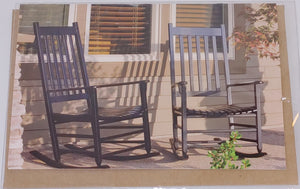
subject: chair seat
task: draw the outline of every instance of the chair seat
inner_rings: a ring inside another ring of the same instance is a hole
[[[100,120],[118,120],[129,119],[133,118],[140,117],[143,110],[142,106],[135,106],[131,107],[127,107],[109,108],[104,108],[100,107],[98,110],[98,113]]]
[[[98,112],[99,120],[108,121],[117,121],[134,118],[142,116],[142,110],[143,110],[142,106],[135,106],[131,107],[127,107],[109,108],[98,107]],[[64,123],[72,121],[77,122],[89,122],[90,120],[87,110],[84,111],[76,114],[72,114],[54,113],[53,116],[55,123]]]
[[[205,118],[209,118],[226,117],[230,115],[235,115],[247,113],[255,113],[257,110],[258,109],[254,106],[242,107],[234,105],[224,105],[220,106],[216,106],[212,108],[206,109],[193,109],[187,108],[187,116],[196,116]],[[181,107],[175,107],[174,109],[176,114],[181,115]]]

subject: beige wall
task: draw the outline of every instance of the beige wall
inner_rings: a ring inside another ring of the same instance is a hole
[[[171,124],[171,108],[168,51],[167,39],[168,39],[167,25],[170,20],[169,5],[162,5],[161,20],[161,39],[160,44],[161,48],[160,61],[144,62],[87,62],[89,76],[92,84],[128,81],[143,79],[150,79],[147,89],[150,121],[152,137],[163,136],[167,136],[172,134]],[[237,55],[235,60],[231,60],[232,83],[236,82],[254,80],[263,80],[264,82],[262,105],[263,109],[263,122],[264,128],[271,126],[283,126],[281,96],[281,87],[280,62],[252,57],[250,61],[246,63],[243,58],[242,50],[237,50]],[[25,105],[26,109],[26,113],[22,114],[22,124],[24,131],[22,138],[25,146],[30,145],[50,143],[42,91],[39,76],[36,58],[24,60],[21,56],[18,63],[21,68],[21,76],[19,80],[21,88],[22,97],[21,104]],[[124,88],[113,88],[109,90],[99,91],[100,104],[112,106],[135,104],[138,100],[137,95],[137,88]],[[233,92],[236,98],[239,104],[244,100],[248,103],[253,102],[249,96],[247,87]],[[206,127],[216,127],[224,126],[224,120],[203,120],[193,120],[199,125]],[[221,97],[203,98],[188,103],[202,105],[214,103],[221,103],[226,102]],[[85,28],[85,5],[80,5],[78,11],[77,21],[79,22],[81,32],[84,36]],[[78,129],[74,129],[76,125],[60,128],[69,132],[75,132],[82,131],[91,132],[85,125],[80,125]],[[69,108],[72,110],[77,109],[82,103],[70,103],[57,107],[58,110],[65,111]],[[236,25],[241,25],[245,23],[240,17],[236,17],[235,20]],[[236,16],[243,7],[242,5],[236,5],[235,11]]]

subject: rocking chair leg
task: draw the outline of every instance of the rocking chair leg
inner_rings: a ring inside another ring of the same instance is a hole
[[[257,113],[256,118],[257,131],[256,136],[257,134],[256,138],[257,136],[257,149],[258,153],[261,153],[262,151],[262,137],[261,122],[261,114],[259,113]]]
[[[150,153],[151,149],[150,133],[149,126],[148,112],[147,107],[147,101],[146,96],[147,84],[145,82],[141,82],[143,83],[140,83],[140,87],[141,103],[144,110],[143,114],[143,118],[144,135],[145,149],[148,155]]]
[[[92,123],[92,127],[94,131],[93,130],[94,134],[94,147],[95,161],[98,167],[101,167],[102,160],[101,143],[99,135],[100,135],[99,133],[99,129],[97,125],[98,124]]]
[[[149,127],[148,115],[148,111],[145,111],[143,115],[143,120],[144,132],[145,148],[146,152],[149,154],[151,150],[150,132]]]
[[[174,154],[177,158],[177,159],[181,160],[188,159],[187,152],[187,150],[186,145],[185,146],[183,141],[185,141],[185,145],[186,143],[187,145],[187,140],[186,142],[187,137],[185,136],[184,135],[182,131],[182,139],[184,140],[180,141],[182,142],[180,152],[179,149],[179,145],[178,132],[178,122],[177,117],[174,113],[173,116],[173,138],[170,138],[170,142],[172,150]],[[186,147],[183,147],[184,146]]]
[[[56,131],[55,124],[51,123],[50,122],[52,122],[51,117],[49,120],[49,125],[50,134],[52,145],[53,152],[54,158],[59,164],[61,160],[61,156],[59,148],[57,136]]]
[[[178,126],[177,117],[177,116],[173,114],[173,139],[175,143],[176,144],[178,140],[178,129],[177,124]],[[178,145],[175,145],[175,149],[178,149]]]
[[[97,109],[97,98],[96,94],[97,94],[96,88],[92,87],[89,90],[91,97],[90,106],[92,106],[94,111],[92,111],[90,112],[91,116],[92,119],[91,124],[94,140],[94,149],[95,161],[98,167],[101,167],[102,160],[101,143],[100,132],[100,128],[98,124],[98,120],[97,118],[98,114]]]
[[[188,149],[187,146],[187,121],[186,116],[183,115],[182,118],[182,153],[183,159],[187,159],[188,157],[187,153]]]
[[[258,153],[261,153],[262,151],[262,135],[261,124],[262,126],[261,119],[261,113],[260,96],[261,96],[260,89],[261,86],[260,85],[256,85],[254,89],[255,89],[255,103],[257,108],[256,117],[257,133],[256,132],[257,142],[257,149]]]
[[[229,123],[229,129],[234,130],[234,124],[233,126],[234,122],[234,118],[233,117],[229,117],[228,119]],[[229,133],[229,137],[230,135],[232,133]]]

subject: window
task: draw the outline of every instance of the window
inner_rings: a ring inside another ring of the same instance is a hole
[[[231,33],[233,29],[233,16],[234,12],[233,9],[233,5],[227,4],[177,4],[172,6],[172,17],[174,25],[181,27],[220,27],[221,24],[225,24],[226,30],[227,35]],[[234,58],[234,52],[233,45],[230,45],[231,41],[228,43],[229,58]],[[218,43],[222,43],[221,42],[220,38]],[[219,44],[218,47],[222,47]]]
[[[176,7],[176,26],[183,27],[218,27],[222,24],[224,24],[228,25],[227,22],[227,17],[226,12],[228,12],[227,9],[227,5],[221,4],[177,4]]]
[[[143,60],[157,58],[159,48],[154,44],[158,44],[158,40],[157,31],[159,23],[157,13],[158,15],[157,6],[159,5],[143,4],[92,4],[89,8],[90,12],[88,12],[86,38],[85,52],[87,60],[100,61],[118,61]],[[155,25],[151,24],[155,21]]]
[[[151,33],[151,5],[92,5],[90,23],[89,46],[88,50],[89,54],[146,54],[150,53]]]
[[[68,24],[69,5],[47,4],[23,4],[21,5],[20,6],[20,20],[19,33],[28,34],[34,35],[33,34],[33,28],[32,23],[35,22],[40,22],[40,25],[47,26],[63,26]]]
[[[63,26],[68,24],[69,10],[69,5],[59,4],[21,4],[20,7],[20,13],[19,11],[20,17],[19,27],[18,46],[18,51],[22,54],[32,54],[36,53],[32,43],[34,37],[33,26],[33,22],[39,22],[41,26]]]

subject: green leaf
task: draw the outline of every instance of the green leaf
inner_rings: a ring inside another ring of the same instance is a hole
[[[238,161],[238,157],[235,150],[237,140],[241,138],[241,136],[238,131],[233,131],[230,136],[230,139],[220,145],[218,149],[210,151],[208,151],[208,157],[212,157],[212,162],[210,162],[211,168],[212,169],[226,169],[224,168],[233,169],[243,169],[251,166],[250,161],[247,159],[242,159],[241,164],[240,168],[239,165],[234,165],[236,164],[232,163]]]

